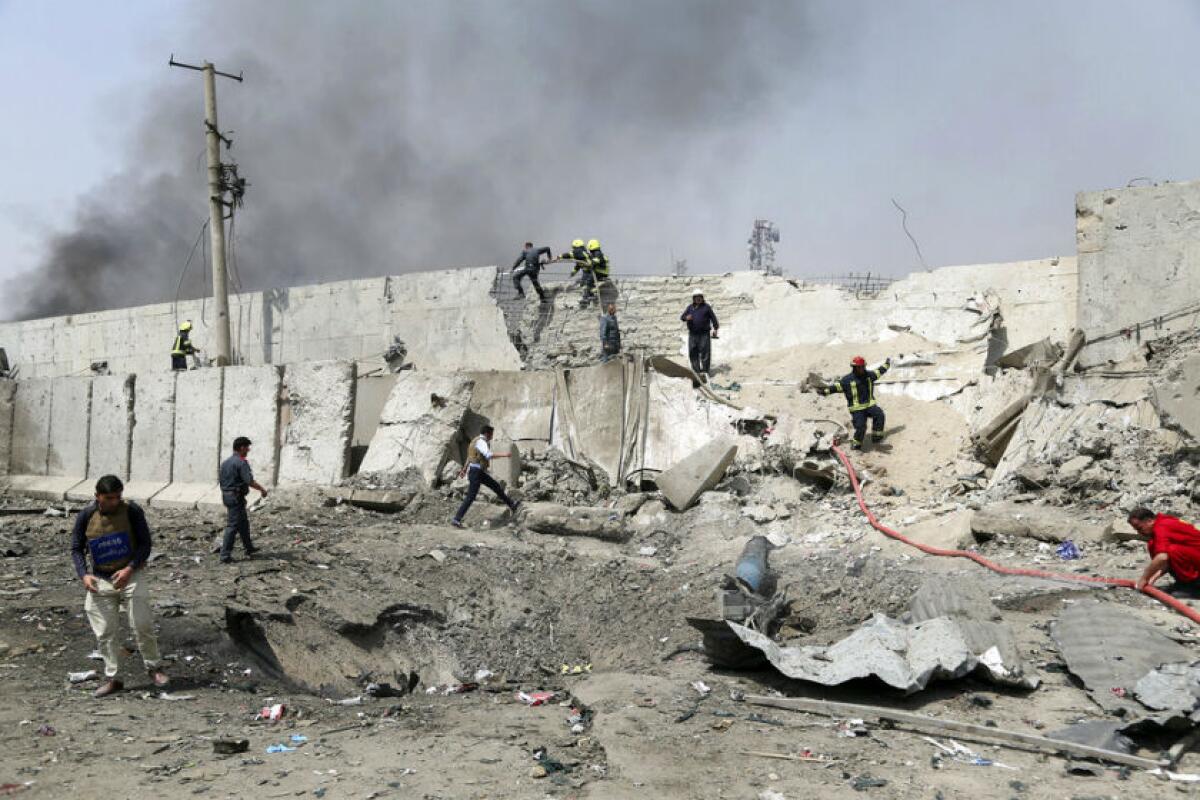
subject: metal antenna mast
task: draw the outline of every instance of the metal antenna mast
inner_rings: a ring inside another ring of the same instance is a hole
[[[214,304],[216,308],[216,326],[215,362],[218,367],[232,364],[230,319],[228,299],[228,275],[226,269],[225,208],[240,204],[246,184],[237,174],[236,165],[222,165],[221,160],[221,142],[231,149],[233,140],[221,134],[218,124],[215,81],[217,75],[242,82],[243,76],[217,71],[212,63],[205,61],[201,67],[174,61],[173,53],[169,61],[169,66],[189,69],[202,72],[204,77],[205,118],[210,220],[210,234]],[[231,199],[225,200],[227,192]]]
[[[774,245],[780,241],[780,232],[774,223],[765,219],[755,219],[749,243],[749,270],[763,271],[769,275],[782,275],[782,269],[775,264],[775,249]]]

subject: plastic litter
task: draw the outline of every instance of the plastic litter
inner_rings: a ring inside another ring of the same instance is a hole
[[[326,701],[332,705],[345,706],[355,706],[362,705],[364,701],[362,695],[340,700],[334,700],[330,699]]]
[[[300,734],[291,734],[290,740],[292,743],[297,744],[304,743],[308,741],[308,737],[304,735]]]
[[[1063,560],[1075,560],[1081,558],[1081,552],[1072,540],[1068,539],[1061,543],[1055,550],[1059,558]]]
[[[98,672],[95,670],[86,670],[88,671],[72,672],[68,673],[68,678],[70,683],[75,684],[84,682],[98,678]]]
[[[283,744],[274,744],[267,747],[265,752],[268,754],[272,754],[294,752],[297,748],[293,747],[289,747]]]
[[[249,739],[216,739],[212,743],[214,753],[221,755],[232,755],[247,752],[249,748]]]
[[[576,665],[561,664],[560,673],[564,675],[575,675],[589,673],[592,671],[592,663],[588,663],[584,664],[574,664]]]
[[[55,728],[47,724],[42,724],[37,731],[37,735],[47,737],[55,736],[57,732]]]
[[[712,689],[702,681],[698,680],[691,683],[690,686],[702,696],[706,696],[711,693]]]
[[[262,720],[276,722],[283,718],[286,712],[286,706],[283,704],[273,704],[275,705],[263,706],[259,712],[256,718]]]
[[[531,707],[540,706],[545,704],[556,696],[556,693],[551,691],[539,691],[529,693],[523,692],[519,692],[516,696],[519,701]]]

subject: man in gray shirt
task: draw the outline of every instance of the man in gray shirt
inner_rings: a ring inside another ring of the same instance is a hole
[[[236,537],[240,535],[245,553],[248,557],[258,550],[251,542],[246,498],[251,488],[256,489],[266,498],[268,491],[255,481],[252,470],[246,458],[252,444],[249,438],[242,436],[233,441],[233,453],[220,466],[219,479],[223,503],[227,509],[227,521],[220,553],[220,563],[232,563],[232,551]]]

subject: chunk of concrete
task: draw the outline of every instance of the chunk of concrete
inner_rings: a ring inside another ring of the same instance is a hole
[[[278,460],[279,404],[281,380],[280,368],[272,365],[227,367],[223,370],[224,376],[221,423],[220,450],[223,455],[231,452],[232,442],[236,437],[246,436],[253,442],[248,459],[253,468],[256,481],[267,486],[275,485]]]
[[[555,503],[527,503],[522,506],[525,527],[534,532],[550,535],[567,536],[582,536],[610,541],[624,541],[629,536],[620,513],[607,508],[595,507],[569,507]]]
[[[352,361],[317,361],[288,365],[284,374],[284,395],[286,399],[282,417],[284,425],[279,463],[278,483],[307,483],[325,485],[335,484],[346,477],[355,402],[356,368]]]
[[[352,505],[364,509],[386,513],[397,513],[404,510],[417,494],[416,490],[411,488],[396,488],[392,489],[354,489],[350,495],[348,502]]]
[[[1153,397],[1155,405],[1166,423],[1186,433],[1194,440],[1200,440],[1200,355],[1194,355],[1182,362],[1177,369],[1172,371],[1167,380],[1155,382],[1153,386]]]
[[[175,434],[176,372],[139,373],[134,386],[133,422],[130,459],[130,482],[157,486],[159,491],[172,481],[172,474]]]
[[[1081,519],[1069,510],[1056,507],[1009,503],[994,503],[976,511],[971,520],[971,530],[977,541],[987,541],[997,536],[1016,537],[1027,537],[1047,542],[1057,543],[1070,539],[1078,543],[1099,541],[1103,540],[1104,524]]]
[[[510,440],[495,440],[492,447],[494,453],[510,453],[508,458],[494,458],[490,467],[489,471],[495,479],[502,482],[508,488],[516,488],[519,484],[522,460],[520,451],[516,443]]]
[[[56,502],[66,499],[68,494],[77,491],[77,487],[86,486],[88,482],[72,476],[16,475],[8,477],[7,486],[9,491],[34,499]]]
[[[10,472],[19,475],[46,475],[50,434],[52,381],[46,377],[17,381],[13,399],[12,443],[10,465]]]
[[[208,368],[177,373],[175,399],[174,446],[172,466],[172,484],[198,483],[210,486],[217,483],[222,429],[221,421],[223,384],[225,369]]]
[[[683,511],[692,505],[702,493],[714,487],[721,479],[736,456],[738,448],[730,439],[718,438],[710,442],[658,475],[655,482],[668,501],[676,510]]]
[[[91,420],[88,447],[88,477],[95,478],[105,475],[115,475],[125,481],[129,479],[134,406],[135,379],[133,375],[113,375],[92,378]]]
[[[471,397],[473,381],[460,375],[435,374],[412,371],[400,375],[392,389],[359,472],[387,475],[400,475],[410,470],[416,470],[429,487],[435,485],[443,467],[460,448],[462,427]]]
[[[88,444],[91,415],[91,401],[92,377],[65,377],[53,379],[52,386],[50,431],[46,473],[53,476],[74,477],[76,484],[88,475]]]
[[[191,510],[196,509],[201,501],[210,502],[214,492],[219,493],[219,488],[215,480],[209,483],[191,482],[175,482],[162,489],[151,497],[149,504],[152,508],[165,509],[176,509]]]

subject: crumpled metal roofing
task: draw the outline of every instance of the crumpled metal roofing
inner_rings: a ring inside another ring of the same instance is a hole
[[[1082,681],[1094,701],[1106,710],[1124,709],[1138,711],[1138,707],[1123,696],[1132,696],[1139,681],[1150,672],[1164,664],[1192,661],[1192,655],[1187,648],[1167,637],[1152,625],[1114,604],[1093,601],[1077,603],[1067,607],[1052,625],[1050,633],[1070,672]]]

